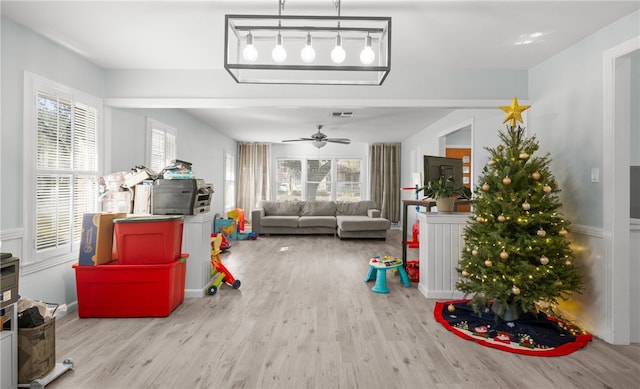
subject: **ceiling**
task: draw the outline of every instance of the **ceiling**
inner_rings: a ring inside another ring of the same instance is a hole
[[[377,0],[344,0],[341,5],[342,16],[392,16],[392,78],[394,69],[404,69],[402,65],[411,62],[410,69],[530,69],[612,22],[640,8],[639,1],[489,1]],[[221,1],[217,0],[173,1],[96,1],[20,1],[2,0],[1,14],[39,33],[84,57],[101,68],[120,70],[198,70],[223,68],[224,14],[278,14],[278,0]],[[443,117],[457,107],[414,107],[380,103],[371,106],[366,98],[372,87],[366,85],[361,91],[364,103],[334,104],[329,98],[315,104],[295,105],[291,97],[282,100],[272,99],[258,106],[214,107],[199,108],[186,106],[178,107],[238,141],[273,142],[312,135],[317,124],[325,124],[323,131],[330,137],[349,137],[355,142],[399,142]],[[287,0],[282,14],[294,15],[337,15],[333,0]],[[352,117],[334,116],[334,112],[354,112]],[[251,98],[251,86],[243,85],[246,97]],[[333,93],[338,101],[341,92],[337,88]],[[541,36],[532,39],[531,34],[540,32]]]

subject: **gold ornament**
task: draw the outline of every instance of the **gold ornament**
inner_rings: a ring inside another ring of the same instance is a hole
[[[484,262],[485,266],[490,267],[492,267],[493,264],[491,260],[490,259],[486,259],[488,260],[484,260],[486,261]]]
[[[550,193],[552,190],[551,186],[547,185],[546,184],[543,188],[543,191],[546,193]]]
[[[521,291],[520,290],[517,286],[513,286],[512,289],[512,293],[515,295],[519,295]]]
[[[488,165],[491,166],[495,165],[496,161],[492,159],[491,158],[488,162]]]
[[[503,184],[508,185],[512,182],[511,178],[509,176],[505,176],[507,177],[504,177],[502,181],[503,181]]]
[[[560,236],[564,236],[563,237],[567,235],[568,233],[568,232],[563,226],[559,232],[558,232]]]
[[[476,221],[479,222],[483,222],[484,220],[484,218],[483,217],[479,215],[479,216],[476,217]]]
[[[537,172],[532,173],[532,175],[531,175],[534,180],[539,180],[541,176],[541,174],[540,173],[536,171]]]
[[[497,146],[497,150],[500,152],[502,152],[504,150],[504,146],[500,144],[500,145]]]
[[[571,266],[572,264],[573,263],[569,260],[568,259],[565,263],[566,266]]]
[[[503,123],[510,121],[510,126],[515,127],[517,122],[523,122],[521,113],[531,107],[529,106],[521,106],[519,105],[516,97],[515,96],[510,106],[500,106],[499,108],[505,112],[506,116]]]
[[[467,277],[469,276],[469,273],[465,270],[464,269],[461,273],[462,276]]]
[[[549,263],[549,259],[547,257],[543,255],[540,259],[541,264],[544,265],[548,264]]]
[[[563,284],[561,280],[558,280],[554,282],[554,286],[561,286]]]
[[[506,217],[502,214],[498,216],[497,219],[500,222],[504,222],[506,219]]]
[[[487,191],[489,191],[490,187],[490,185],[486,183],[485,182],[482,186],[482,190],[486,192]]]
[[[541,237],[547,236],[546,235],[546,231],[544,229],[540,228],[537,232],[537,235]]]
[[[500,256],[501,259],[505,260],[509,258],[509,254],[505,251],[503,251],[505,250],[501,251]]]
[[[526,200],[523,204],[522,202],[522,206],[523,210],[528,210],[530,209],[530,205]]]
[[[447,309],[448,309],[449,312],[454,312],[455,310],[455,306],[453,304],[449,304]]]
[[[523,160],[525,160],[529,158],[529,154],[525,152],[523,152],[519,154],[519,158]]]
[[[476,256],[478,253],[477,249],[473,249],[472,251],[472,255]]]

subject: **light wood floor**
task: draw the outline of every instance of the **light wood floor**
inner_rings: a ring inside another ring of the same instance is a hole
[[[237,291],[223,285],[215,296],[186,299],[168,318],[110,319],[79,319],[74,312],[57,321],[57,359],[74,358],[75,370],[66,373],[48,385],[47,389],[78,388],[438,388],[638,388],[640,380],[640,346],[611,346],[597,338],[586,347],[568,356],[551,358],[523,356],[486,348],[459,338],[436,323],[433,317],[434,301],[425,299],[415,286],[403,288],[396,276],[388,280],[390,294],[382,295],[371,292],[372,283],[364,283],[368,260],[373,255],[401,255],[400,231],[391,231],[386,241],[366,240],[339,240],[329,236],[271,236],[252,241],[233,242],[230,252],[223,255],[223,262],[243,284]],[[416,250],[412,250],[408,259],[417,258]]]

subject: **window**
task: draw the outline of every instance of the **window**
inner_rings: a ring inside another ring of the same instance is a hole
[[[224,193],[225,211],[229,211],[236,208],[235,195],[235,187],[236,183],[235,172],[235,158],[233,154],[227,152],[225,155],[225,182]]]
[[[101,101],[97,99],[27,73],[25,96],[25,192],[33,195],[25,201],[25,263],[38,262],[58,257],[68,260],[77,249],[81,234],[83,213],[97,211],[98,183],[98,133]]]
[[[302,200],[302,195],[301,181],[302,175],[302,161],[293,159],[280,159],[276,161],[276,199],[279,201],[283,201]]]
[[[362,197],[361,194],[361,160],[354,160],[338,159],[336,162],[336,200],[341,201],[360,201]]]
[[[281,201],[291,200],[326,201],[334,200],[343,201],[358,201],[362,199],[362,161],[358,159],[276,159],[276,200]]]
[[[308,159],[306,165],[306,201],[329,201],[332,199],[331,192],[331,184],[332,160],[328,160]]]
[[[148,117],[147,122],[148,140],[149,150],[148,167],[154,171],[159,173],[166,167],[170,165],[176,158],[176,129]]]

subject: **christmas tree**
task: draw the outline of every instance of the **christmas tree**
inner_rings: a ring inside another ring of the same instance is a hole
[[[573,292],[581,292],[582,281],[574,265],[574,256],[567,237],[570,223],[560,214],[559,186],[548,166],[551,161],[549,154],[536,156],[539,147],[535,136],[526,137],[524,128],[516,124],[522,121],[521,113],[530,106],[519,106],[515,97],[511,106],[500,107],[508,114],[504,122],[510,121],[505,132],[499,131],[500,144],[494,148],[484,148],[491,154],[475,189],[474,214],[465,227],[465,243],[458,269],[460,276],[456,289],[473,295],[471,303],[477,311],[492,304],[492,309],[500,318],[515,319],[513,312],[536,312],[536,303],[543,302],[557,305],[559,297],[565,299]]]

